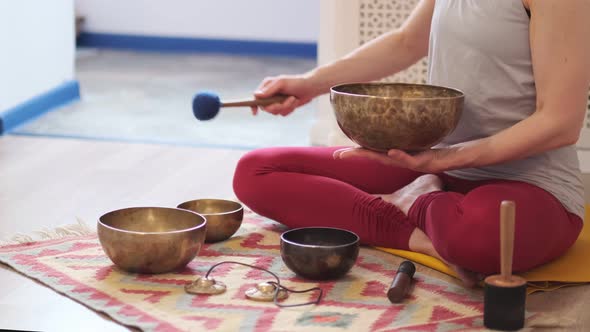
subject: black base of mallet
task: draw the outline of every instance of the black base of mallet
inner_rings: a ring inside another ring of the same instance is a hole
[[[524,327],[525,317],[525,313],[526,293],[527,285],[525,280],[516,276],[511,276],[513,283],[505,285],[492,278],[497,276],[486,278],[485,282],[484,299],[484,326],[490,329],[501,330],[517,330]]]

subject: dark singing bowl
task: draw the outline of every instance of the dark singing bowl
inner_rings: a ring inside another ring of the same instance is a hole
[[[98,223],[98,236],[103,249],[114,264],[125,271],[136,273],[164,273],[180,269],[184,267],[197,256],[205,240],[206,226],[206,219],[197,213],[180,209],[157,207],[137,207],[112,211],[100,217]]]
[[[341,229],[320,227],[308,227],[290,230],[285,232],[281,235],[280,246],[282,260],[291,271],[304,278],[314,280],[321,280],[336,279],[345,275],[352,267],[355,263],[359,252],[359,238],[355,233]]]
[[[205,217],[207,221],[207,229],[205,242],[210,243],[222,241],[227,239],[234,235],[241,225],[243,218],[244,210],[242,204],[234,201],[219,199],[199,199],[182,203],[177,207],[179,208],[193,211]]]
[[[351,140],[363,147],[374,151],[383,152],[393,149],[399,149],[407,151],[419,151],[428,149],[440,142],[456,128],[462,113],[464,101],[464,95],[461,91],[445,87],[419,84],[389,83],[360,83],[339,85],[331,88],[330,98],[338,125]]]

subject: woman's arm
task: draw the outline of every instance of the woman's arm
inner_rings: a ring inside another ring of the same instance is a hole
[[[381,36],[370,42],[365,44],[341,59],[317,68],[305,74],[273,77],[266,78],[260,85],[254,95],[258,98],[266,98],[280,93],[292,96],[282,103],[273,104],[264,108],[268,113],[285,115],[319,95],[329,92],[330,87],[344,82],[361,82],[370,81],[385,77],[404,69],[427,55],[431,21],[434,8],[434,0],[422,0],[417,6],[407,20],[400,28]],[[253,113],[256,114],[257,108],[253,106]]]
[[[363,150],[349,150],[343,153],[339,152],[335,157],[343,157],[361,155],[395,165],[433,173],[452,169],[483,166],[500,163],[523,158],[549,150],[576,143],[585,116],[590,80],[590,44],[587,39],[590,34],[590,21],[586,16],[590,11],[590,0],[570,0],[566,1],[544,0],[532,0],[529,5],[532,13],[530,34],[533,68],[537,92],[537,109],[532,115],[509,128],[489,137],[456,145],[446,149],[434,149],[412,156],[397,150],[389,151],[388,156],[369,153]]]
[[[322,93],[329,93],[329,88],[340,83],[373,81],[396,73],[408,67],[427,55],[429,42],[430,28],[434,7],[434,0],[421,0],[409,17],[400,28],[379,37],[365,44],[341,59],[313,70],[308,75],[321,89]]]

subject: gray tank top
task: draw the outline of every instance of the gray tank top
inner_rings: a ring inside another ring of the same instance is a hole
[[[442,147],[458,143],[490,136],[530,116],[536,110],[536,92],[533,74],[529,38],[529,19],[521,0],[436,0],[431,29],[429,53],[429,80],[431,84],[447,86],[462,90],[465,94],[464,112],[457,128],[438,146]],[[447,171],[449,175],[470,180],[477,180],[497,178],[526,182],[544,189],[555,196],[569,211],[584,219],[584,195],[578,158],[575,146],[568,146],[519,160],[490,166]]]

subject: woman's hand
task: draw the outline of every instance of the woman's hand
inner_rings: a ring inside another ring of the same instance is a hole
[[[255,92],[255,98],[264,98],[271,97],[278,94],[288,95],[289,97],[281,103],[272,104],[262,108],[266,112],[276,115],[286,116],[292,112],[297,108],[306,104],[322,92],[320,90],[309,75],[282,75],[281,76],[265,78]],[[258,107],[253,106],[252,112],[255,116],[258,111]]]
[[[424,173],[428,173],[433,174],[448,170],[469,167],[476,159],[475,154],[478,145],[486,143],[480,141],[476,144],[475,141],[454,146],[443,148],[430,149],[416,153],[410,153],[399,150],[390,150],[386,153],[380,153],[357,147],[340,149],[335,151],[333,155],[334,159],[342,159],[360,157],[375,160],[387,165],[409,169]]]

